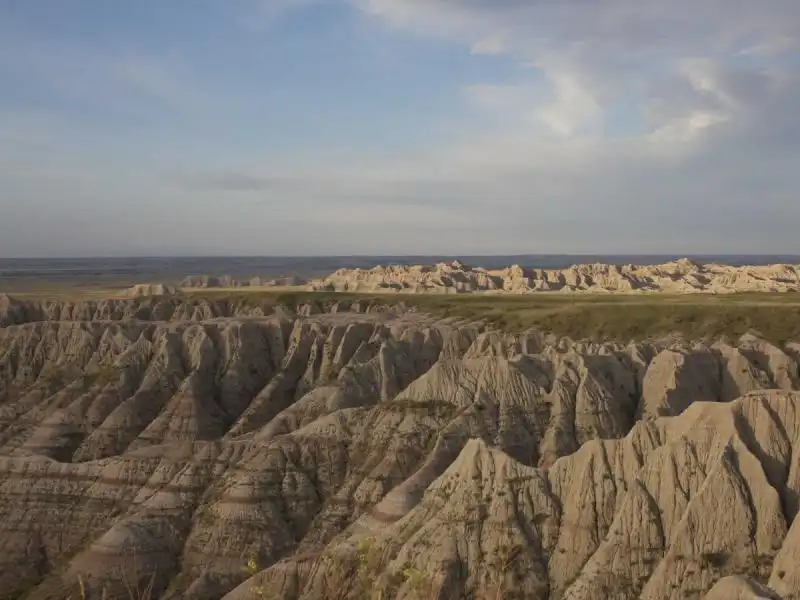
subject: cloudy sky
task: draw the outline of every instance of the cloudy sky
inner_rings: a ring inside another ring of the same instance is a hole
[[[135,0],[1,0],[0,21],[0,256],[389,254],[622,253],[798,253],[800,247],[800,3],[795,0]]]

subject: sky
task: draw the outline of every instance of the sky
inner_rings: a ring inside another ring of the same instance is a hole
[[[0,0],[0,257],[207,255],[259,255],[637,253],[800,253],[800,2],[793,0],[270,0]]]

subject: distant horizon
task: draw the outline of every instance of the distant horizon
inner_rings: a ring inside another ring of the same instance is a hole
[[[800,252],[690,252],[686,253],[670,252],[598,252],[594,253],[578,252],[495,253],[401,253],[311,254],[213,254],[109,255],[15,256],[0,257],[0,261],[21,261],[32,260],[43,261],[76,260],[135,260],[180,259],[200,260],[205,259],[340,259],[355,258],[359,259],[370,258],[468,258],[559,257],[654,257],[662,258],[725,257],[800,257]]]
[[[386,266],[428,265],[458,260],[472,267],[499,269],[516,264],[531,269],[565,269],[574,265],[591,263],[654,265],[686,258],[701,264],[717,263],[736,267],[778,264],[800,264],[800,255],[760,254],[502,254],[489,255],[463,254],[457,255],[421,254],[417,255],[275,256],[172,256],[19,258],[0,259],[0,292],[48,283],[78,287],[107,286],[121,287],[137,283],[159,282],[179,285],[187,276],[229,276],[237,279],[295,277],[306,279],[326,276],[340,269],[369,269],[379,265]]]

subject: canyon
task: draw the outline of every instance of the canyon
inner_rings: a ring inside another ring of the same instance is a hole
[[[756,334],[702,341],[672,336],[639,341],[581,340],[535,331],[507,332],[476,319],[441,315],[368,300],[249,303],[223,298],[138,294],[131,298],[41,301],[0,296],[0,589],[10,598],[65,600],[69,598],[234,599],[261,598],[506,598],[559,599],[800,598],[800,340],[769,341]]]

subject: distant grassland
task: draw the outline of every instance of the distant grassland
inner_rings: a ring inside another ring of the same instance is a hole
[[[401,305],[439,316],[486,322],[502,330],[516,332],[532,329],[578,339],[608,340],[613,339],[624,341],[649,339],[674,334],[694,340],[738,337],[748,332],[756,332],[777,344],[800,339],[800,294],[755,293],[718,295],[703,294],[683,295],[649,294],[585,294],[537,293],[526,295],[470,294],[455,295],[366,294],[290,291],[279,292],[249,291],[202,291],[189,291],[188,297],[223,298],[234,303],[280,304],[291,307],[310,302],[319,303],[323,308],[337,302],[359,302],[366,305]]]
[[[336,303],[389,306],[400,305],[442,317],[485,322],[499,329],[516,332],[532,329],[578,339],[606,340],[613,339],[621,341],[650,339],[675,334],[694,340],[732,338],[753,331],[774,342],[800,341],[800,293],[682,294],[587,294],[537,293],[522,295],[508,295],[479,293],[458,295],[378,293],[364,294],[302,291],[295,288],[232,288],[228,289],[184,289],[185,297],[195,301],[203,299],[227,302],[234,306],[260,306],[267,312],[271,307],[282,305],[291,308],[310,302],[319,305],[323,310]],[[14,293],[16,297],[35,300],[54,299],[80,300],[106,298],[114,293],[110,290],[76,290],[72,288],[42,288],[24,293]]]

